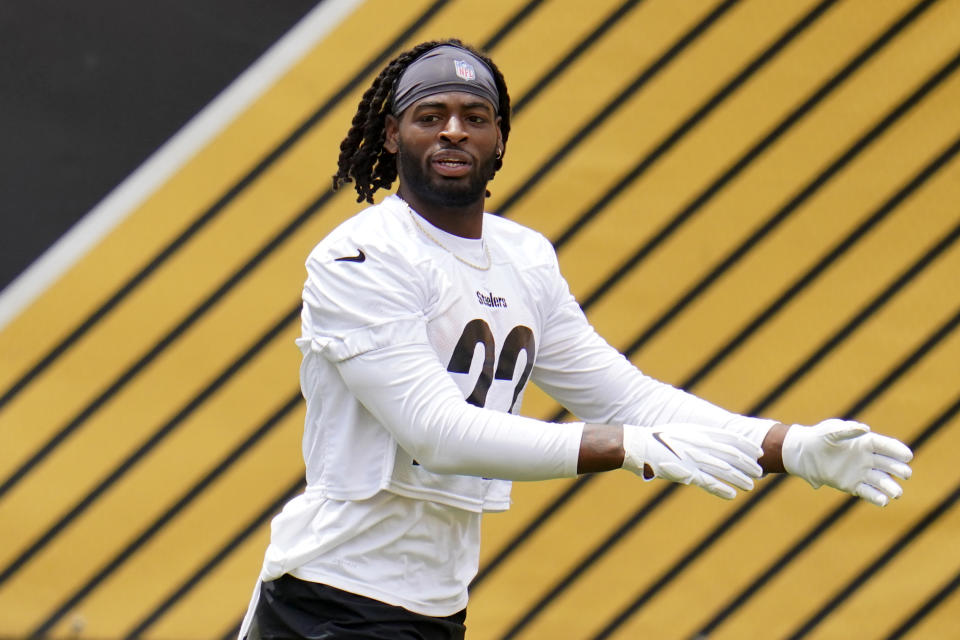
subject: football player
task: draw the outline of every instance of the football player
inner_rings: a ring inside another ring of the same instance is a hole
[[[881,506],[902,493],[896,478],[909,478],[911,451],[897,440],[872,433],[864,424],[834,419],[807,427],[734,414],[644,375],[593,330],[563,279],[552,244],[538,232],[484,211],[487,184],[501,167],[510,131],[510,103],[504,78],[490,58],[456,40],[422,43],[389,62],[364,95],[342,147],[334,187],[353,182],[359,198],[372,204],[325,237],[308,256],[303,294],[301,386],[307,405],[303,442],[307,488],[275,517],[260,579],[241,630],[241,638],[463,638],[468,585],[478,569],[481,514],[509,508],[510,481],[571,477],[581,473],[624,469],[642,477],[695,485],[721,498],[732,498],[764,472],[790,472],[817,486],[826,484]],[[517,415],[525,387],[532,381],[577,416],[579,422],[552,424]],[[373,194],[399,180],[397,191],[374,206]]]

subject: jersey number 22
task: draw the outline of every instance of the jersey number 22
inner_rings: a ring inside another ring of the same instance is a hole
[[[515,326],[506,337],[497,362],[494,337],[488,323],[482,319],[474,319],[467,323],[452,354],[446,371],[453,373],[468,373],[472,362],[477,344],[482,344],[484,356],[482,370],[472,391],[466,399],[471,404],[478,407],[484,407],[488,391],[493,380],[512,380],[514,375],[520,351],[526,352],[526,363],[517,383],[514,388],[512,399],[507,411],[512,411],[518,397],[528,379],[533,366],[535,355],[535,341],[533,331],[528,327],[521,325]]]

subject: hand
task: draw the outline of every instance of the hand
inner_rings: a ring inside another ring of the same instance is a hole
[[[625,454],[623,467],[651,480],[644,472],[645,465],[652,469],[653,476],[683,484],[693,484],[719,497],[732,500],[736,495],[735,487],[745,490],[753,489],[753,478],[759,478],[762,472],[757,460],[762,453],[761,448],[734,432],[691,424],[671,424],[652,427],[625,426],[623,439]]]
[[[913,458],[912,450],[898,440],[871,432],[868,426],[857,422],[830,418],[813,426],[792,425],[783,440],[782,457],[786,471],[803,478],[816,489],[824,484],[859,497],[878,506],[885,506],[889,500],[901,497],[902,489],[892,476],[907,480],[913,472],[907,463]]]

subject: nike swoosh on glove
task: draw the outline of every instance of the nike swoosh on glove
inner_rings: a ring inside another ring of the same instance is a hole
[[[903,490],[894,478],[908,479],[913,471],[907,463],[914,457],[912,451],[899,440],[871,432],[868,426],[858,422],[831,418],[813,426],[793,425],[787,432],[782,447],[782,458],[786,471],[802,478],[816,488],[826,485],[859,497],[875,505],[884,506],[892,499],[900,498]]]
[[[736,496],[736,489],[749,490],[753,488],[753,478],[759,478],[762,471],[757,461],[762,453],[760,447],[734,432],[692,424],[669,424],[650,427],[624,425],[624,468],[644,477],[644,464],[649,465],[656,477],[682,484],[692,484],[722,498],[731,499]]]

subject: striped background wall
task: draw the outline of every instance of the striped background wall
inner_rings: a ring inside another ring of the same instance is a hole
[[[304,258],[318,239],[359,208],[349,194],[328,190],[338,147],[362,91],[387,59],[417,41],[454,35],[487,49],[506,74],[516,110],[504,168],[491,185],[490,208],[551,237],[571,286],[599,332],[649,373],[737,411],[805,423],[831,416],[855,417],[912,444],[918,456],[903,499],[883,510],[783,477],[770,478],[729,504],[698,491],[615,473],[515,486],[513,510],[487,518],[481,570],[473,589],[468,625],[471,638],[809,638],[959,637],[960,479],[952,455],[960,446],[960,48],[960,0],[627,0],[366,0],[292,65],[0,331],[0,637],[185,639],[231,637],[244,610],[266,545],[269,518],[303,485],[299,441],[303,412],[298,386],[297,319]],[[528,392],[523,413],[546,419],[570,419],[548,397]]]

